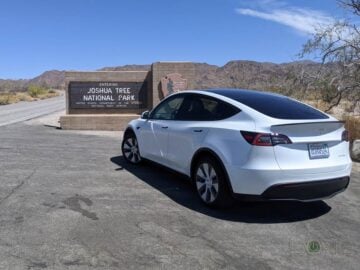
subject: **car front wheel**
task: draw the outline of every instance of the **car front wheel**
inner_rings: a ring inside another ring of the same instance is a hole
[[[138,164],[141,162],[141,158],[137,139],[134,133],[131,132],[127,134],[124,137],[122,144],[122,150],[123,156],[127,162],[131,163],[132,164]]]

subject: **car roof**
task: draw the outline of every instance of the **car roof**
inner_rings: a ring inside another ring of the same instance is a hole
[[[222,89],[213,89],[189,91],[195,93],[200,93],[210,95],[214,95],[223,99],[230,100],[240,103],[241,105],[240,109],[244,109],[244,105],[253,112],[255,111],[268,117],[287,120],[297,120],[301,119],[305,120],[320,119],[327,119],[330,117],[317,109],[289,97],[279,94],[256,90],[236,89],[220,88]]]
[[[238,101],[237,99],[240,97],[248,98],[253,97],[253,98],[258,97],[286,97],[283,95],[264,91],[247,89],[224,88],[215,88],[213,89],[207,89],[191,90],[187,90],[180,93],[203,93],[203,94],[207,93],[211,93],[225,97],[233,100]]]
[[[220,95],[236,100],[240,97],[249,98],[254,97],[252,98],[259,97],[283,97],[285,96],[279,94],[263,91],[257,90],[243,89],[223,88],[221,88],[216,89],[207,89],[204,91],[214,93]]]

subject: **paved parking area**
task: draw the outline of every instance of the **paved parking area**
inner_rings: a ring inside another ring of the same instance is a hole
[[[358,269],[360,262],[358,254],[360,247],[360,165],[355,165],[351,185],[347,191],[330,200],[313,203],[238,203],[234,208],[227,210],[212,210],[203,206],[187,181],[183,177],[151,164],[136,167],[125,164],[120,154],[120,134],[84,133],[64,131],[38,124],[17,124],[0,127],[0,269],[192,269]],[[310,250],[308,244],[313,240]]]

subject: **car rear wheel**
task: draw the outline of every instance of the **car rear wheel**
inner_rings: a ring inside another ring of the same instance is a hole
[[[122,144],[122,150],[123,156],[127,162],[131,163],[132,164],[139,164],[142,160],[140,154],[137,138],[133,132],[128,132],[130,133],[125,134]]]
[[[197,163],[193,175],[193,179],[199,196],[202,201],[206,204],[210,206],[219,207],[227,207],[231,205],[233,201],[229,187],[226,179],[226,175],[224,171],[217,160],[211,156],[201,157]]]

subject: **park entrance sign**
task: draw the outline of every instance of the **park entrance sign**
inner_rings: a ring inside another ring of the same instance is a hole
[[[70,107],[80,109],[85,108],[92,109],[90,108],[98,109],[115,108],[147,109],[147,82],[71,82],[69,85],[69,95]]]
[[[73,71],[65,73],[66,89],[66,114],[59,119],[62,129],[103,130],[123,130],[129,121],[139,117],[142,112],[146,110],[150,110],[164,98],[171,93],[188,89],[194,89],[194,64],[190,62],[159,62],[151,64],[151,70],[129,71],[107,71],[85,72]]]

